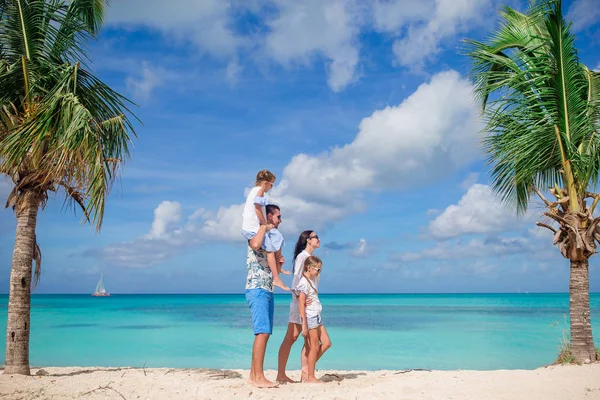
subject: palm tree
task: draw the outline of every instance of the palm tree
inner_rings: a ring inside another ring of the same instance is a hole
[[[128,101],[91,74],[86,68],[87,57],[83,47],[88,40],[96,36],[102,25],[106,0],[0,0],[0,173],[9,177],[15,183],[6,206],[14,208],[17,224],[10,282],[6,344],[5,374],[29,374],[30,293],[40,277],[41,253],[36,238],[36,225],[38,210],[44,207],[51,191],[63,193],[68,204],[83,209],[83,220],[100,229],[107,195],[117,175],[119,163],[128,157],[129,133],[134,133],[128,114]],[[36,263],[35,277],[32,272],[33,259]]]
[[[534,192],[544,203],[546,221],[536,223],[554,233],[554,245],[558,246],[563,257],[570,259],[570,351],[578,362],[596,361],[590,318],[588,258],[595,253],[596,241],[600,241],[599,218],[593,216],[600,197],[595,191],[600,167],[600,142],[598,134],[600,111],[600,77],[580,62],[573,34],[568,23],[563,19],[561,0],[547,0],[533,3],[524,14],[506,6],[501,15],[501,27],[489,35],[485,43],[469,40],[469,55],[473,62],[472,73],[476,93],[483,106],[483,114],[487,125],[483,133],[483,148],[488,157],[494,190],[519,213],[525,212]],[[547,201],[548,192],[553,197]]]

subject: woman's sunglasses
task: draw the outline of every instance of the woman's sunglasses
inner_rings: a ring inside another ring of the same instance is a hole
[[[315,239],[319,240],[319,236],[317,235],[313,235],[315,236],[309,236],[308,239]]]

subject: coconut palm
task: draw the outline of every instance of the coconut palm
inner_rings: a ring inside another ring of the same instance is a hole
[[[51,191],[63,194],[70,205],[82,208],[84,220],[100,229],[107,195],[117,174],[119,163],[128,157],[129,134],[134,134],[128,115],[127,100],[100,81],[86,67],[87,58],[83,46],[100,31],[107,0],[0,0],[0,172],[13,181],[14,187],[8,198],[7,205],[15,210],[17,224],[11,274],[7,324],[5,373],[29,374],[30,291],[40,277],[41,253],[36,238],[36,226],[38,210],[44,207]],[[34,259],[36,263],[35,277],[32,272]]]
[[[506,6],[501,15],[501,26],[489,35],[485,43],[469,40],[469,55],[473,62],[472,74],[477,94],[483,105],[483,114],[487,124],[483,134],[483,148],[488,157],[494,190],[519,213],[525,212],[533,196],[539,196],[546,208],[544,221],[536,224],[554,232],[554,244],[558,246],[562,256],[570,260],[570,350],[577,361],[596,360],[590,317],[588,259],[595,253],[596,241],[600,241],[599,220],[594,214],[600,195],[595,192],[600,166],[600,141],[598,133],[600,111],[600,77],[580,62],[573,34],[568,23],[563,19],[561,0],[534,2],[524,14]]]

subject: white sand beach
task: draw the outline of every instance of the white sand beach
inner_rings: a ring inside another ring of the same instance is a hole
[[[257,389],[247,383],[248,371],[244,370],[103,368],[68,367],[64,368],[43,368],[49,375],[37,376],[39,369],[32,369],[32,376],[14,376],[0,375],[0,398],[13,400],[26,399],[187,399],[341,399],[405,399],[426,400],[461,399],[484,400],[491,399],[522,400],[589,400],[600,399],[600,363],[591,365],[575,366],[552,366],[530,370],[464,371],[318,371],[317,376],[328,382],[320,385],[288,384],[272,389]],[[271,379],[275,377],[275,371],[267,371],[266,376]],[[299,371],[289,373],[292,378],[299,379]]]

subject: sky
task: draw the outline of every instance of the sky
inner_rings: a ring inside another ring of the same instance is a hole
[[[35,293],[92,293],[101,274],[110,293],[243,293],[246,275],[245,246],[241,231],[241,207],[259,169],[270,169],[278,179],[268,198],[280,206],[288,270],[298,233],[309,228],[321,237],[321,248],[314,253],[323,259],[321,293],[381,293],[568,292],[569,264],[552,245],[552,234],[534,226],[544,208],[537,200],[520,219],[494,195],[478,138],[482,127],[468,77],[469,61],[464,55],[463,38],[482,39],[498,22],[498,11],[507,4],[524,10],[525,1],[469,0],[199,0],[113,0],[101,36],[89,45],[93,73],[137,104],[133,111],[143,124],[137,124],[132,154],[108,200],[101,233],[81,223],[81,215],[64,206],[63,196],[52,197],[38,219],[37,237],[43,252],[42,279]],[[582,62],[600,71],[600,10],[594,0],[564,1],[563,8],[575,32]],[[1,209],[0,218],[0,293],[7,293],[16,221],[11,209]],[[600,257],[590,258],[591,291],[600,291]],[[7,196],[11,186],[0,179],[0,199]]]

